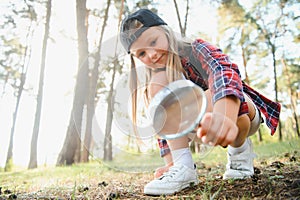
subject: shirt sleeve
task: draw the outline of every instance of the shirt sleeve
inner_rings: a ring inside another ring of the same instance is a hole
[[[205,41],[199,39],[192,43],[192,47],[194,56],[199,60],[203,68],[206,72],[208,76],[208,85],[212,93],[213,97],[213,103],[226,96],[233,95],[240,99],[241,103],[245,102],[243,94],[243,89],[242,82],[239,70],[238,71],[238,66],[230,61],[229,57],[225,54],[218,48],[212,45]]]

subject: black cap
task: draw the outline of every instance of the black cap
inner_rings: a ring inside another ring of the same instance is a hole
[[[133,42],[146,30],[150,27],[154,26],[163,25],[167,25],[160,17],[151,11],[147,9],[141,9],[131,14],[124,19],[122,23],[120,33],[120,39],[122,44],[127,52],[130,53],[130,48]],[[144,25],[140,28],[138,28],[133,34],[129,29],[128,23],[130,23],[130,22],[135,19],[142,23]]]

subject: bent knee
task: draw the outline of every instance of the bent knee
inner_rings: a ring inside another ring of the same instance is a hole
[[[244,115],[239,116],[237,121],[237,125],[239,130],[239,134],[246,135],[248,135],[250,129],[251,123],[249,116],[246,114],[242,114]]]

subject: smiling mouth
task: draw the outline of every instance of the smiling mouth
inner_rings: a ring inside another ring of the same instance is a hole
[[[163,53],[154,63],[153,61],[153,65],[159,64],[161,63],[159,63],[162,58],[164,55]]]

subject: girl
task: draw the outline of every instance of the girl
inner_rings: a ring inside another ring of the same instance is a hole
[[[249,137],[256,132],[262,120],[261,113],[265,116],[266,125],[271,129],[271,134],[274,135],[279,120],[280,104],[272,101],[263,96],[251,88],[242,81],[237,65],[231,62],[227,55],[223,54],[221,50],[202,40],[198,39],[191,43],[176,38],[173,32],[161,18],[149,10],[141,9],[126,17],[122,23],[120,37],[122,44],[131,57],[131,81],[130,85],[132,93],[133,111],[133,120],[135,124],[136,116],[137,88],[139,88],[137,74],[135,67],[135,59],[138,59],[147,66],[148,84],[145,94],[146,102],[150,102],[152,97],[163,87],[169,83],[184,78],[189,79],[204,89],[208,100],[207,110],[197,129],[197,137],[204,143],[228,147],[228,160],[223,179],[243,179],[254,175],[253,162],[254,155]],[[198,177],[189,147],[189,137],[185,136],[178,139],[166,141],[158,139],[161,154],[167,165],[156,170],[155,179],[144,187],[144,193],[152,195],[173,194],[193,184],[198,184]]]

